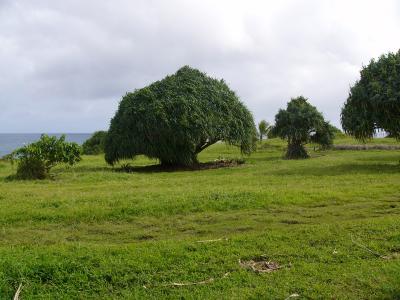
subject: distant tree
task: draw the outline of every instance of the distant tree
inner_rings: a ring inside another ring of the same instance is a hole
[[[324,148],[329,147],[332,143],[333,135],[329,123],[325,121],[322,115],[315,107],[308,103],[307,99],[301,96],[301,97],[291,99],[287,106],[286,110],[281,109],[275,117],[275,124],[273,130],[275,135],[287,140],[288,142],[288,146],[286,156],[289,159],[296,159],[309,157],[304,145],[310,142],[318,143]]]
[[[83,143],[82,148],[82,153],[86,155],[96,155],[104,152],[105,142],[106,137],[107,133],[106,131],[96,131],[92,136]]]
[[[111,122],[105,145],[105,159],[109,164],[113,164],[119,160],[132,158],[140,154],[159,159],[162,165],[192,165],[197,163],[197,154],[214,143],[221,141],[240,147],[242,153],[249,154],[255,149],[256,131],[252,114],[229,88],[224,81],[211,78],[195,69],[185,66],[179,70],[173,75],[169,76],[146,87],[125,95],[120,103],[118,110]]]
[[[334,134],[343,134],[343,131],[341,130],[337,127],[331,124],[329,124],[329,126],[331,130]]]
[[[342,109],[341,118],[342,126],[347,134],[352,135],[361,140],[365,140],[373,137],[378,130],[383,130],[390,132],[391,136],[400,139],[400,51],[396,53],[391,53],[382,56],[377,60],[372,59],[368,66],[362,68],[360,73],[361,77],[350,90],[349,96]]]
[[[271,128],[271,126],[267,121],[263,120],[259,122],[258,126],[258,130],[260,141],[262,141],[265,136],[266,138]]]
[[[80,161],[80,148],[78,144],[66,142],[64,135],[59,138],[52,136],[42,135],[38,141],[27,145],[14,151],[12,154],[12,161],[16,160],[18,164],[17,171],[17,178],[22,179],[43,179],[48,175],[51,168],[58,164],[63,163],[72,165]]]
[[[276,134],[276,132],[274,128],[274,125],[272,125],[271,124],[270,129],[267,134],[267,138],[270,139],[279,137]]]

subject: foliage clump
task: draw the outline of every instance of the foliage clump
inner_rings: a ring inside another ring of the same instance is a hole
[[[334,136],[331,125],[325,121],[322,115],[315,107],[308,103],[307,99],[301,96],[300,97],[291,99],[286,109],[280,109],[278,113],[275,117],[275,124],[273,128],[274,134],[279,137],[288,141],[288,146],[286,154],[286,158],[291,159],[295,159],[308,158],[309,156],[304,146],[306,144],[310,142],[317,143],[323,148],[328,148],[332,145]]]
[[[386,131],[393,137],[400,139],[400,50],[396,53],[391,53],[382,56],[377,60],[372,59],[368,66],[362,68],[360,73],[361,77],[350,90],[349,96],[342,109],[341,118],[342,125],[346,133],[354,136],[358,139],[363,141],[367,139],[372,138],[376,131],[381,129]]]
[[[256,133],[253,117],[250,112],[223,80],[214,79],[195,69],[185,66],[175,73],[146,87],[125,95],[119,105],[118,110],[112,120],[105,144],[105,159],[110,165],[122,159],[130,159],[140,154],[159,159],[162,165],[180,165],[189,166],[197,163],[197,155],[207,147],[219,141],[224,141],[229,144],[239,146],[243,154],[249,154],[255,149]]]
[[[102,153],[104,153],[105,141],[107,133],[106,131],[95,131],[92,136],[83,143],[82,148],[82,154],[89,155],[96,155]]]
[[[72,165],[80,161],[80,148],[78,144],[74,143],[66,142],[64,135],[59,138],[52,136],[42,135],[38,141],[27,145],[14,151],[12,155],[13,160],[16,160],[18,164],[16,177],[19,179],[43,179],[47,177],[51,168],[60,163],[64,163]]]

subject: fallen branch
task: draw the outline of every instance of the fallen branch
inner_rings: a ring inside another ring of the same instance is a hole
[[[174,283],[176,282],[169,284],[165,284],[161,286],[176,286],[178,287],[183,286],[200,285],[207,284],[213,282],[214,280],[215,279],[211,278],[210,279],[202,281],[196,282],[180,283]]]
[[[374,251],[370,249],[364,245],[354,240],[353,235],[350,234],[351,240],[354,244],[365,250],[378,257],[384,259],[388,259],[388,257],[386,256],[381,255],[381,254]]]
[[[183,283],[175,282],[167,284],[155,285],[143,285],[143,288],[147,289],[147,288],[160,286],[165,287],[171,287],[169,286],[175,287],[190,286],[195,285],[199,285],[208,284],[213,282],[216,280],[213,278],[211,278],[206,280],[197,282],[191,282]],[[225,278],[230,275],[230,272],[226,272],[221,278],[221,279]]]
[[[175,282],[167,284],[155,285],[143,285],[143,288],[148,289],[146,288],[162,286],[163,287],[167,287],[171,286],[176,287],[188,286],[195,285],[201,285],[211,283],[215,280],[212,278],[210,278],[210,279],[202,281],[197,282],[179,283]]]
[[[222,241],[226,241],[229,239],[227,238],[221,238],[217,239],[203,240],[197,241],[197,243],[208,243]]]
[[[292,294],[285,299],[285,300],[289,300],[291,298],[296,298],[300,296],[299,294],[295,293],[293,294]]]
[[[19,296],[22,288],[22,283],[21,283],[18,288],[14,296],[13,300],[19,300]]]

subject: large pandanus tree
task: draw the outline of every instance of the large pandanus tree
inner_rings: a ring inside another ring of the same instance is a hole
[[[240,147],[242,153],[249,154],[254,150],[257,137],[253,117],[250,112],[223,80],[214,79],[195,69],[185,66],[172,75],[143,88],[127,94],[123,97],[115,116],[112,118],[105,144],[105,159],[111,165],[122,159],[129,159],[141,154],[158,159],[164,165],[178,165],[189,166],[198,163],[197,156],[202,150],[219,141]]]
[[[280,109],[275,118],[275,124],[273,128],[274,134],[288,141],[288,146],[286,154],[286,158],[291,159],[299,159],[309,157],[304,145],[311,142],[320,144],[323,148],[327,148],[332,145],[334,136],[331,125],[325,121],[321,113],[315,107],[308,103],[307,99],[301,96],[300,97],[294,98],[288,103],[286,109]]]
[[[361,77],[350,90],[349,96],[342,109],[341,118],[342,126],[346,133],[354,136],[358,139],[363,141],[367,139],[372,138],[377,130],[384,130],[390,134],[390,136],[400,139],[400,50],[396,53],[391,53],[382,56],[377,60],[371,60],[368,66],[362,68],[360,73]]]

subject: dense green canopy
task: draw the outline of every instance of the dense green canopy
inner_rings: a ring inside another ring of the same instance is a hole
[[[230,90],[224,81],[211,78],[195,69],[185,66],[179,70],[173,75],[169,76],[146,87],[125,95],[120,103],[118,110],[111,122],[105,145],[105,158],[108,163],[113,164],[121,159],[128,159],[140,154],[159,159],[162,164],[173,165],[191,165],[197,163],[197,154],[207,147],[219,141],[223,141],[240,147],[243,153],[248,154],[254,149],[256,137],[256,131],[252,115],[238,98],[234,92]]]
[[[388,132],[392,136],[400,139],[400,51],[395,54],[391,53],[382,56],[377,60],[371,60],[370,64],[361,70],[361,79],[351,88],[349,97],[342,110],[341,121],[345,132],[350,134],[359,139],[364,140],[372,137],[377,130],[382,129]]]
[[[308,103],[307,99],[301,96],[300,97],[291,99],[287,106],[286,110],[280,109],[278,113],[275,117],[275,124],[273,128],[274,134],[288,141],[288,147],[286,157],[290,159],[304,158],[308,157],[307,151],[305,150],[304,145],[310,142],[318,143],[324,148],[329,147],[332,143],[334,135],[332,131],[332,127],[329,123],[325,121],[322,115],[315,107]]]

